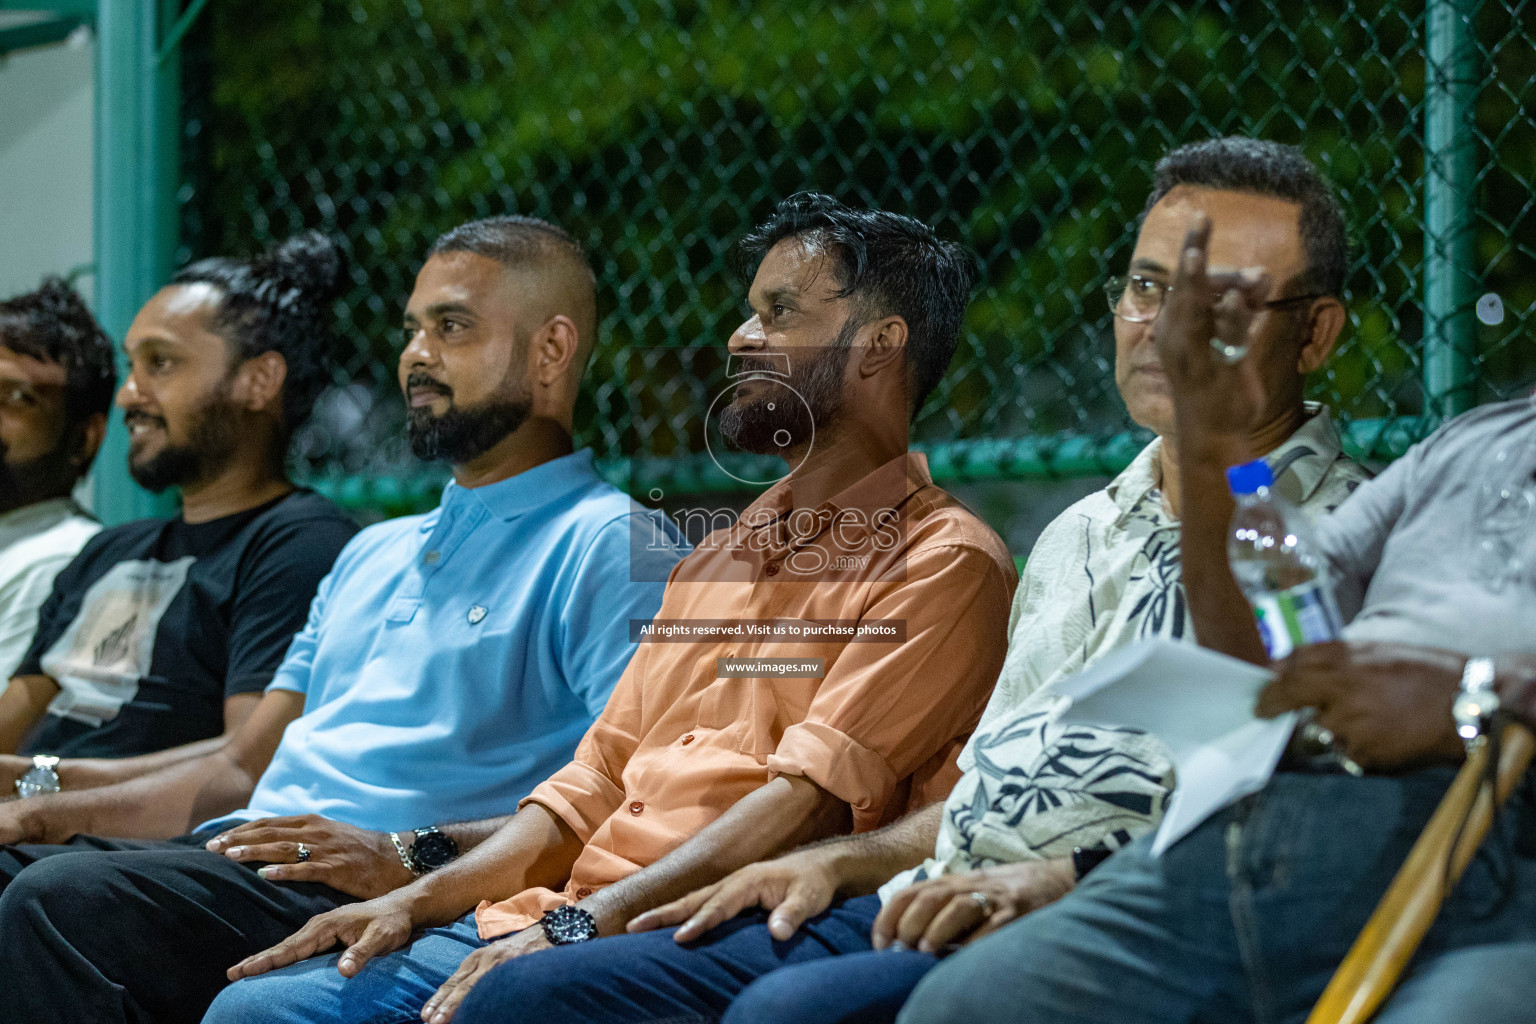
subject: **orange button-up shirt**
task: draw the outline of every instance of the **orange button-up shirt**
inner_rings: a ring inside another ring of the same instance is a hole
[[[816,509],[794,510],[790,481],[781,482],[752,503],[731,528],[716,530],[674,569],[654,623],[629,623],[633,635],[647,635],[570,762],[527,796],[564,820],[585,845],[562,892],[537,887],[477,909],[479,932],[487,938],[527,927],[553,908],[578,900],[662,858],[776,775],[801,775],[850,805],[855,831],[870,830],[944,796],[958,779],[957,755],[979,718],[1002,666],[1016,572],[1002,540],[958,501],[932,484],[923,455],[912,453],[885,465]],[[720,658],[819,659],[821,675],[720,678]]]

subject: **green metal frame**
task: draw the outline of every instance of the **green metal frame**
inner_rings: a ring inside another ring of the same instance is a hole
[[[94,25],[96,40],[94,87],[94,255],[96,314],[111,338],[122,339],[140,307],[169,279],[180,232],[176,197],[179,186],[180,90],[179,43],[208,0],[194,0],[184,12],[176,0],[51,0],[0,0],[0,10],[35,10],[48,16],[35,23],[16,27],[11,38],[35,38],[37,43],[59,41],[81,24]],[[145,516],[170,514],[177,507],[174,494],[153,495],[134,484],[127,470],[127,435],[119,416],[112,416],[105,442],[93,468],[93,503],[96,514],[109,525]],[[120,355],[119,374],[126,373],[126,363]]]
[[[178,228],[179,45],[208,0],[109,0],[98,8],[94,0],[0,0],[0,8],[47,9],[57,22],[94,20],[97,34],[97,103],[96,248],[98,314],[113,337],[122,337],[138,308],[170,275]],[[1392,459],[1441,422],[1476,403],[1473,234],[1476,143],[1472,125],[1479,67],[1471,17],[1475,0],[1427,0],[1425,23],[1427,59],[1425,138],[1424,382],[1428,401],[1425,416],[1354,422],[1346,428],[1345,447],[1355,456],[1373,460]],[[1071,435],[958,441],[926,447],[935,478],[942,482],[1059,479],[1119,472],[1143,445],[1145,436],[1127,432],[1103,440]],[[605,474],[637,493],[724,493],[749,489],[702,455],[673,459],[616,460],[604,466]],[[326,476],[311,482],[346,506],[399,513],[433,504],[441,478],[425,473],[410,478]],[[154,497],[133,484],[126,471],[126,436],[115,422],[96,469],[96,511],[108,523],[172,510],[173,499]]]
[[[1071,434],[1000,439],[977,439],[913,446],[927,454],[933,479],[943,485],[985,481],[1038,481],[1114,475],[1125,468],[1150,438],[1146,433],[1122,432],[1104,440]],[[705,454],[675,458],[643,458],[631,460],[604,460],[598,471],[612,483],[640,497],[656,489],[667,495],[697,495],[747,493],[758,489],[732,476],[726,469],[749,479],[766,479],[776,460],[737,456],[726,459],[724,469]],[[444,478],[442,473],[428,470],[413,476],[326,475],[305,482],[346,509],[379,512],[389,516],[422,512],[436,505]],[[1343,447],[1353,457],[1366,462],[1386,462],[1399,456],[1433,429],[1437,422],[1429,416],[1355,420],[1343,429]]]
[[[122,340],[140,307],[170,278],[179,234],[178,210],[180,113],[179,62],[174,51],[162,54],[163,27],[179,15],[177,0],[105,0],[97,13],[95,235],[97,315],[111,337]],[[154,495],[137,486],[127,472],[127,436],[120,417],[114,416],[96,466],[94,500],[96,514],[107,524],[175,512],[174,494]],[[127,364],[120,356],[120,374],[126,374]]]
[[[193,0],[184,11],[176,0],[37,0],[0,0],[0,10],[36,10],[47,16],[0,34],[0,53],[17,40],[29,45],[60,41],[81,24],[94,24],[96,38],[95,95],[94,240],[97,315],[110,337],[122,339],[140,307],[170,277],[180,230],[176,197],[179,186],[180,90],[179,44],[208,0]],[[177,507],[174,494],[154,495],[137,486],[127,472],[127,436],[119,417],[114,416],[93,471],[93,501],[95,513],[109,525],[145,516],[170,514]],[[119,374],[127,368],[120,356]]]
[[[1479,65],[1473,21],[1475,0],[1428,0],[1425,13],[1426,53],[1425,139],[1424,377],[1428,412],[1442,421],[1473,407],[1477,398],[1474,246],[1476,161],[1475,112]]]

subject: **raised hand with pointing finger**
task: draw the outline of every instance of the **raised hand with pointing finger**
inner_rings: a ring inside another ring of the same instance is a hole
[[[1153,326],[1153,342],[1175,397],[1177,431],[1181,439],[1211,433],[1246,439],[1264,413],[1265,391],[1257,366],[1246,358],[1258,317],[1264,312],[1272,281],[1263,267],[1217,272],[1208,269],[1211,220],[1197,212],[1188,231],[1173,280],[1163,300],[1161,311]]]

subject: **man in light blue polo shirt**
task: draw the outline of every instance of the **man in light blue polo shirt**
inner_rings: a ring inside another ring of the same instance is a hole
[[[386,522],[363,532],[342,552],[311,606],[310,616],[268,689],[303,695],[304,714],[291,723],[245,809],[226,817],[248,819],[315,814],[379,832],[507,815],[537,782],[566,764],[630,658],[627,618],[651,616],[678,550],[646,551],[653,520],[595,474],[589,449],[551,460],[499,483],[469,490],[451,481],[433,513]],[[239,829],[212,843],[215,848],[259,843]],[[243,859],[285,862],[285,848],[243,852]],[[616,586],[630,570],[632,541],[644,580]],[[295,863],[273,877],[325,877]],[[324,851],[323,840],[310,845],[312,866]],[[277,841],[303,839],[302,827]]]
[[[568,761],[632,655],[628,621],[654,615],[668,574],[685,549],[676,532],[595,475],[590,450],[571,451],[572,409],[596,323],[593,278],[577,242],[555,226],[527,218],[497,218],[465,224],[437,241],[408,304],[399,371],[415,454],[452,463],[454,475],[437,510],[365,529],[341,553],[257,711],[225,747],[154,768],[128,782],[0,806],[0,842],[49,844],[0,846],[0,976],[29,976],[28,995],[0,1007],[0,1020],[196,1021],[222,985],[228,965],[282,939],[320,910],[390,890],[453,859],[491,833],[533,787]]]

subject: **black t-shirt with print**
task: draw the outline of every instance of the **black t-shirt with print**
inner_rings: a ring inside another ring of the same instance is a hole
[[[59,575],[41,611],[34,640],[16,675],[50,675],[62,688],[23,751],[73,757],[123,757],[161,750],[222,734],[227,696],[264,690],[304,622],[318,585],[357,528],[335,505],[312,491],[301,490],[244,512],[195,525],[180,518],[138,521],[99,532]]]

